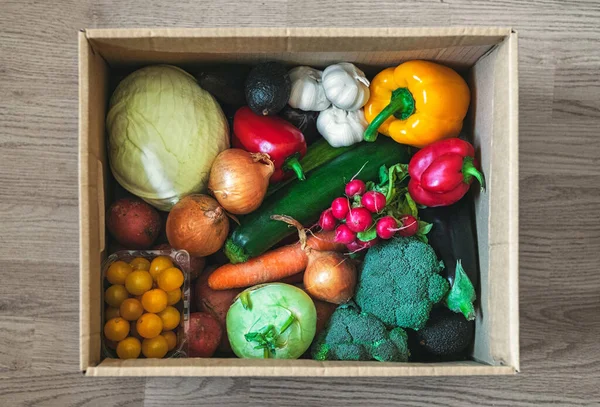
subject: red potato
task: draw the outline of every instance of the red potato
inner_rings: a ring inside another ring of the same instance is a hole
[[[203,257],[196,257],[190,256],[190,278],[193,282],[193,280],[197,279],[204,269],[207,260]],[[170,250],[173,248],[168,244],[164,243],[154,247],[155,250]]]
[[[222,338],[223,330],[220,324],[214,316],[209,313],[202,312],[190,313],[189,328],[187,334],[188,352],[190,357],[200,357],[207,358],[212,356],[218,347]]]
[[[160,232],[162,225],[160,216],[154,208],[142,200],[135,198],[122,198],[113,203],[109,208],[106,219],[106,224],[110,233],[116,240],[120,244],[130,249],[147,249],[153,244]]]
[[[214,290],[209,287],[207,281],[214,268],[204,273],[196,282],[194,289],[194,300],[197,311],[199,311],[212,314],[218,321],[221,325],[223,332],[222,339],[218,349],[223,352],[232,352],[225,327],[227,313],[234,300],[244,289]]]

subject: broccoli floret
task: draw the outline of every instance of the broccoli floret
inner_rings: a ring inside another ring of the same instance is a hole
[[[398,237],[370,248],[365,257],[355,297],[355,301],[362,311],[371,313],[389,327],[403,327],[418,330],[425,326],[433,305],[443,299],[449,288],[448,282],[439,274],[443,268],[443,263],[438,260],[434,251],[431,246],[415,238]]]
[[[361,312],[353,302],[337,307],[331,317],[328,326],[319,336],[312,346],[312,357],[317,360],[343,360],[362,361],[369,360],[406,362],[409,356],[406,332],[401,328],[387,329],[384,324],[371,314]]]

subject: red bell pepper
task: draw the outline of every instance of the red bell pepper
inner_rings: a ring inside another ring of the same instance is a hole
[[[307,148],[304,136],[300,130],[285,120],[277,116],[258,116],[247,107],[241,107],[234,116],[233,128],[234,132],[232,141],[233,147],[243,149],[252,153],[265,153],[269,155],[275,166],[275,171],[270,179],[270,183],[275,183],[291,176],[293,171],[300,180],[306,179],[299,161],[306,154]]]
[[[408,167],[408,171],[411,178],[408,185],[408,191],[415,202],[430,207],[447,206],[457,202],[467,193],[474,178],[478,180],[483,191],[485,187],[484,175],[476,168],[477,164],[474,158],[474,147],[469,143],[457,138],[451,138],[435,142],[423,148],[412,157]]]

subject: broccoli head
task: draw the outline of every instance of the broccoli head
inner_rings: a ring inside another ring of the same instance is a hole
[[[418,330],[424,327],[428,319],[433,305],[443,299],[449,288],[448,282],[439,274],[443,268],[443,263],[438,260],[434,251],[431,246],[415,238],[398,237],[370,248],[365,257],[355,296],[355,301],[363,312],[371,313],[389,327],[400,327]]]
[[[328,326],[319,336],[312,346],[312,357],[317,360],[345,360],[362,361],[369,360],[406,362],[409,356],[406,332],[401,328],[387,329],[384,324],[371,314],[361,312],[352,302],[338,307],[331,316]]]

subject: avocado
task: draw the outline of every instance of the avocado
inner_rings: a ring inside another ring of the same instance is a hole
[[[209,66],[197,73],[196,77],[200,86],[214,96],[218,102],[236,107],[240,107],[246,103],[244,92],[244,88],[246,79],[251,67],[244,65],[224,64]]]
[[[433,309],[429,319],[425,327],[418,331],[409,332],[409,346],[411,353],[411,360],[416,361],[438,361],[461,360],[466,359],[468,348],[472,344],[474,333],[474,321],[467,321],[462,314],[454,312],[445,307],[440,306]]]
[[[315,111],[304,111],[300,109],[295,109],[288,105],[286,105],[278,115],[292,124],[302,132],[305,138],[307,145],[310,145],[322,137],[321,136],[317,129],[316,122],[319,112]]]
[[[291,93],[291,81],[285,66],[277,62],[266,62],[255,66],[250,72],[246,80],[245,87],[245,94],[247,103],[251,110],[259,115],[274,115],[281,111],[288,101]]]

